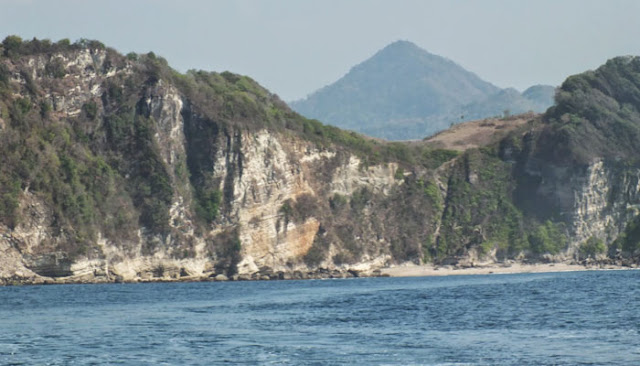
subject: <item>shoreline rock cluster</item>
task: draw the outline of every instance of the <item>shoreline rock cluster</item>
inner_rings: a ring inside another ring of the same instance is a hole
[[[241,274],[227,275],[220,273],[208,273],[201,275],[188,275],[184,273],[179,275],[145,278],[124,279],[122,276],[114,274],[102,274],[62,277],[48,277],[23,275],[19,273],[9,278],[0,278],[0,286],[44,285],[67,284],[99,284],[116,283],[205,282],[269,281],[341,279],[376,277],[421,277],[457,275],[470,275],[572,271],[595,270],[615,270],[640,269],[640,261],[628,259],[612,259],[608,258],[596,260],[589,258],[584,260],[575,260],[563,262],[549,262],[545,263],[528,261],[496,263],[489,265],[471,265],[415,266],[406,267],[400,266],[364,271],[320,268],[312,271],[275,271],[266,267],[257,272]]]
[[[313,271],[296,271],[290,272],[278,271],[276,272],[269,269],[265,269],[251,274],[236,274],[229,276],[223,274],[215,273],[198,276],[174,276],[147,278],[136,278],[132,280],[126,280],[121,276],[117,275],[105,276],[96,276],[90,275],[62,277],[24,276],[18,274],[8,278],[0,278],[0,286],[43,285],[68,284],[94,284],[117,283],[144,283],[167,282],[216,282],[239,281],[263,281],[296,280],[339,279],[374,277],[389,277],[389,275],[384,273],[378,269],[371,271],[362,271],[319,268]]]

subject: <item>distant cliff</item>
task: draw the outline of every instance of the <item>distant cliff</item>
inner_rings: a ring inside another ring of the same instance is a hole
[[[534,86],[521,93],[514,89],[501,89],[487,82],[448,59],[430,53],[407,41],[397,41],[384,48],[367,60],[354,67],[341,79],[311,94],[307,98],[289,103],[292,108],[308,118],[315,118],[325,123],[376,137],[394,140],[421,139],[460,122],[499,116],[529,112],[543,112],[553,104],[554,87],[548,86]]]
[[[532,116],[530,122],[478,122],[495,128],[495,137],[458,151],[439,148],[434,142],[391,143],[374,140],[299,116],[273,95],[246,76],[198,71],[180,75],[154,54],[123,56],[96,41],[28,41],[8,36],[0,50],[0,275],[1,283],[84,282],[154,280],[197,280],[207,278],[294,278],[367,275],[382,267],[407,262],[449,264],[489,263],[505,259],[552,260],[595,258],[633,262],[639,175],[633,157],[637,107],[637,59],[614,59],[594,75],[571,77],[560,90],[558,106],[541,118]],[[596,149],[587,154],[578,141],[594,131],[585,141]],[[602,110],[591,116],[594,101],[602,102]],[[595,100],[579,101],[585,94]]]

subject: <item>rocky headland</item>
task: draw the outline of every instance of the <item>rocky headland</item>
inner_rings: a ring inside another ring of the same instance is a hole
[[[463,267],[467,263],[560,263],[590,261],[633,266],[640,261],[640,166],[637,160],[640,137],[640,60],[634,57],[613,59],[597,70],[569,78],[557,92],[557,104],[544,114],[475,122],[429,140],[385,143],[296,115],[277,97],[244,75],[196,71],[180,74],[154,53],[122,55],[96,41],[54,42],[7,37],[0,48],[0,278],[1,284],[331,278],[386,274],[383,269],[407,264]],[[467,128],[483,132],[480,139]]]

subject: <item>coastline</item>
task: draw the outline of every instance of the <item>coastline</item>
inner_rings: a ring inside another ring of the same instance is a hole
[[[610,264],[599,264],[597,263],[584,265],[575,263],[538,263],[532,264],[516,262],[512,263],[498,263],[487,265],[467,267],[444,266],[422,265],[402,265],[381,269],[382,276],[397,277],[417,277],[440,276],[467,275],[510,274],[525,273],[540,273],[563,272],[587,271],[598,270],[626,270],[637,269],[637,266],[626,266]]]
[[[251,275],[236,275],[229,277],[222,275],[209,274],[201,276],[167,277],[124,279],[120,276],[107,277],[77,276],[54,278],[38,276],[26,277],[0,278],[0,287],[9,286],[34,285],[128,283],[188,282],[260,281],[330,279],[339,279],[363,277],[422,277],[468,275],[512,274],[529,273],[575,272],[580,271],[615,270],[627,270],[640,269],[640,264],[618,264],[595,262],[582,264],[573,262],[535,263],[508,262],[466,266],[455,266],[451,265],[435,266],[431,264],[421,265],[410,263],[372,270],[364,271],[319,269],[311,272],[304,272],[296,271],[292,273],[279,272],[275,273],[255,273]]]

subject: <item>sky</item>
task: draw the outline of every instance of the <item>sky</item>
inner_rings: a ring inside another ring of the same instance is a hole
[[[450,59],[499,87],[514,87],[521,91],[534,84],[560,85],[567,76],[596,68],[610,58],[621,55],[640,55],[640,1],[630,0],[324,0],[0,0],[0,38],[14,34],[26,39],[96,39],[123,53],[133,52],[144,53],[151,51],[167,59],[172,67],[183,72],[190,69],[233,72],[248,75],[287,101],[303,98],[317,89],[332,83],[392,41],[407,40],[430,52]]]

